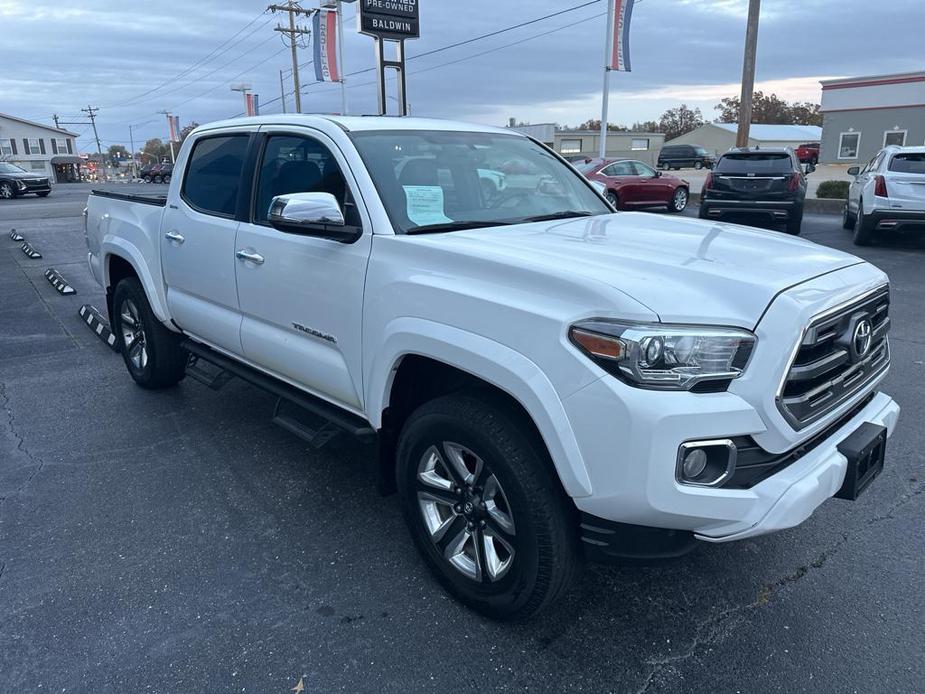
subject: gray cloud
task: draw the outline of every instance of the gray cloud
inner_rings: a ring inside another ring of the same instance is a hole
[[[72,121],[88,103],[100,106],[100,134],[105,143],[128,141],[128,124],[144,124],[134,129],[138,140],[166,134],[161,109],[174,109],[184,123],[225,118],[243,111],[241,95],[229,91],[231,81],[250,82],[265,103],[279,95],[279,70],[289,68],[288,53],[272,29],[277,20],[267,15],[258,19],[222,52],[192,70],[188,69],[257,16],[265,4],[241,0],[231,2],[166,0],[139,5],[100,0],[69,0],[66,9],[50,1],[0,0],[0,22],[11,67],[0,75],[0,110],[48,122],[54,111]],[[409,96],[414,114],[499,121],[508,115],[536,122],[551,116],[571,124],[595,115],[601,80],[603,19],[590,19],[605,12],[605,0],[595,5],[489,39],[409,62]],[[925,4],[918,0],[894,0],[877,6],[863,0],[765,0],[759,41],[758,81],[921,70],[920,39],[925,20]],[[632,36],[633,72],[613,75],[615,110],[623,122],[655,117],[672,102],[676,88],[735,84],[740,76],[746,0],[637,0]],[[408,44],[409,56],[578,4],[580,0],[422,0],[422,39]],[[347,23],[345,49],[346,73],[373,65],[373,42]],[[372,72],[348,78],[351,112],[371,112],[376,106]],[[329,84],[307,87],[302,109],[329,112],[340,110],[340,88]],[[493,52],[488,51],[555,29],[555,33]],[[708,109],[715,101],[711,94],[693,103]],[[187,74],[150,93],[146,93],[187,69]],[[86,151],[91,142],[86,133],[79,143]],[[442,65],[481,53],[486,54],[451,65]],[[303,81],[313,81],[313,71],[308,67]],[[303,63],[312,58],[308,50],[301,53]],[[278,102],[265,110],[278,110]]]

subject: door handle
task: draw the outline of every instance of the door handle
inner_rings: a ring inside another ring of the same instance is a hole
[[[170,231],[165,233],[165,238],[178,244],[184,243],[185,239],[182,235],[175,231]]]
[[[261,266],[265,261],[264,257],[253,251],[246,249],[241,249],[235,252],[236,258],[254,263]]]

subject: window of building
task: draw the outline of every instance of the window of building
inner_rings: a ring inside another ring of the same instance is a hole
[[[840,134],[838,153],[838,159],[856,159],[858,155],[860,132],[846,132]]]
[[[9,156],[13,154],[12,140],[8,139],[0,139],[0,156]]]
[[[563,154],[579,154],[582,150],[582,140],[580,139],[562,139],[560,146],[560,152]]]
[[[885,131],[883,145],[884,147],[892,145],[904,146],[906,138],[907,132],[906,130],[891,130],[889,131]]]
[[[237,201],[239,184],[249,137],[245,134],[202,138],[197,141],[190,156],[190,161],[182,188],[182,195],[185,201],[200,212],[228,217],[234,217]]]
[[[36,155],[41,154],[41,146],[39,138],[28,138],[28,154]]]
[[[55,138],[55,145],[58,153],[68,153],[68,140],[65,138]]]
[[[631,150],[636,151],[645,150],[649,149],[649,138],[634,138],[631,142]]]

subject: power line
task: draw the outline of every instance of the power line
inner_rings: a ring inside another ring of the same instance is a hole
[[[252,71],[269,61],[275,58],[288,49],[284,46],[274,53],[232,77],[227,81],[231,82]],[[174,105],[172,110],[176,110],[181,106],[198,99],[203,96],[212,92],[219,87],[224,86],[224,82],[221,83],[201,92],[194,96]]]
[[[495,36],[530,25],[593,5],[598,4],[602,0],[592,0],[540,17],[539,17],[458,42],[427,51],[407,58],[408,61],[431,55],[464,45]],[[593,17],[543,33],[527,39],[493,49],[487,52],[498,50],[546,35],[565,28],[597,18],[603,15],[594,15]],[[373,71],[376,67],[371,67],[345,74],[344,77],[350,77]],[[282,99],[282,97],[277,97],[264,103],[263,106],[268,106]],[[485,53],[480,53],[447,64],[451,64],[483,55]],[[348,88],[367,86],[376,82],[349,85]],[[232,117],[238,117],[244,114],[239,113]],[[409,74],[416,74],[422,71],[417,71]],[[287,96],[295,93],[289,92]],[[319,81],[312,84],[320,84]]]
[[[263,16],[265,15],[266,11],[262,11],[255,17],[237,32],[220,44],[208,54],[185,69],[156,86],[146,91],[131,97],[122,102],[106,106],[103,108],[115,108],[133,104],[140,100],[144,97],[167,86],[190,73],[213,58],[227,52],[230,48],[229,44]],[[271,19],[269,19],[264,24],[258,27],[247,36],[244,40],[250,37],[254,33],[268,24]]]
[[[274,31],[287,35],[289,39],[289,46],[291,50],[292,70],[292,76],[294,84],[295,104],[295,111],[301,114],[301,93],[297,46],[298,39],[311,33],[306,27],[297,26],[296,19],[297,15],[311,16],[314,11],[302,9],[294,0],[288,0],[286,5],[280,5],[272,4],[267,7],[268,11],[276,12],[280,11],[288,14],[290,27],[286,28],[279,24],[275,27]]]

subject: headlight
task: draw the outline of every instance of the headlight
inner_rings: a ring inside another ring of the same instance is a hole
[[[705,382],[701,389],[715,390],[740,375],[744,371],[756,341],[755,335],[744,329],[703,326],[627,323],[605,320],[590,320],[574,324],[568,333],[572,342],[604,369],[635,386],[654,389],[687,390]]]

